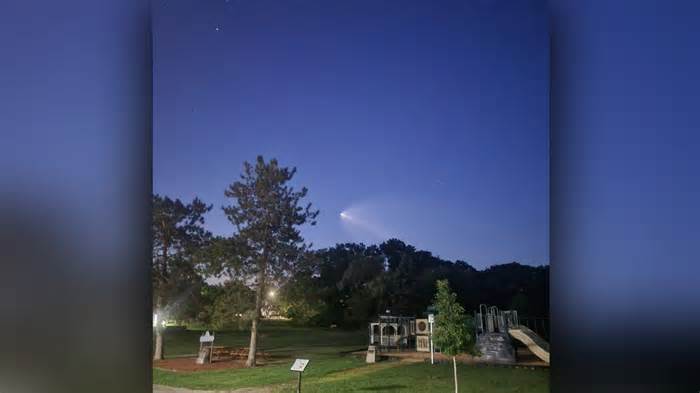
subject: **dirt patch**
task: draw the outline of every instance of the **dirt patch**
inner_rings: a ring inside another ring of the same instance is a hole
[[[382,360],[382,362],[389,359],[396,360],[403,362],[430,362],[430,353],[428,352],[404,351],[406,352],[383,352],[378,355]],[[526,348],[517,348],[516,363],[509,365],[516,367],[548,367],[549,365],[538,358]],[[488,364],[470,355],[464,354],[456,357],[457,361],[461,363],[473,365],[479,365]],[[436,362],[447,362],[451,363],[451,358],[440,353],[435,353],[434,358]],[[366,350],[351,353],[354,355],[364,359],[366,356]]]
[[[181,358],[175,358],[153,361],[153,367],[164,370],[178,372],[191,372],[213,370],[228,369],[245,368],[245,360],[223,360],[202,364],[196,364],[196,357],[183,357]],[[259,361],[258,366],[264,365],[265,364]]]

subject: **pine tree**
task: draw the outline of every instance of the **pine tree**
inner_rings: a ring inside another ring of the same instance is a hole
[[[196,257],[200,249],[207,244],[212,234],[204,229],[204,215],[211,209],[211,205],[207,205],[197,198],[190,203],[184,203],[178,199],[174,199],[156,194],[152,196],[152,234],[153,238],[152,249],[152,268],[153,308],[159,320],[154,327],[156,335],[153,359],[158,360],[163,359],[163,342],[161,321],[169,316],[174,317],[180,302],[173,300],[181,297],[197,285],[201,284],[202,279],[197,270],[197,266],[200,261]]]
[[[255,367],[256,361],[258,330],[266,290],[294,273],[297,262],[310,246],[305,244],[298,227],[307,223],[314,225],[319,211],[312,210],[310,202],[305,206],[300,205],[308,192],[306,188],[296,191],[289,184],[297,169],[280,167],[275,158],[266,163],[262,156],[258,156],[255,165],[245,162],[244,171],[239,180],[230,185],[225,192],[226,197],[233,199],[233,204],[223,208],[229,220],[237,228],[233,240],[238,260],[234,262],[237,272],[252,278],[255,288],[255,306],[251,323],[251,333],[248,357],[246,367]]]

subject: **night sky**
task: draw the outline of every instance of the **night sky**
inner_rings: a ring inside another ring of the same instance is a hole
[[[196,196],[215,206],[207,218],[207,227],[216,234],[232,234],[234,229],[221,210],[226,186],[239,178],[244,160],[253,161],[258,154],[298,168],[295,184],[309,187],[309,199],[321,212],[318,225],[302,232],[317,248],[353,240],[373,244],[394,236],[443,258],[464,260],[478,268],[513,261],[535,265],[548,264],[549,176],[549,40],[545,1],[464,1],[156,0],[154,4],[154,109],[153,172],[155,193],[189,200]],[[353,220],[341,219],[340,212],[353,216]]]

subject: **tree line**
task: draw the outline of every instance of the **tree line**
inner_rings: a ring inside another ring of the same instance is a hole
[[[391,239],[378,245],[368,246],[356,243],[347,243],[309,253],[297,271],[282,288],[279,304],[284,315],[299,322],[323,326],[334,324],[339,326],[354,327],[361,326],[381,313],[389,312],[394,315],[417,316],[425,315],[433,302],[436,280],[447,280],[457,296],[458,301],[470,312],[477,309],[481,303],[517,310],[523,316],[544,317],[548,315],[548,266],[533,267],[516,263],[511,263],[493,266],[484,270],[478,270],[463,261],[449,261],[420,250],[398,239]]]
[[[247,366],[255,366],[259,322],[265,313],[277,313],[299,324],[356,328],[387,310],[393,314],[423,315],[434,300],[436,280],[447,279],[462,307],[471,312],[481,303],[516,309],[523,315],[548,316],[548,266],[534,267],[513,263],[493,266],[484,270],[477,270],[464,261],[447,261],[394,238],[377,245],[346,243],[312,251],[299,232],[304,225],[315,225],[319,212],[306,200],[307,188],[296,189],[290,184],[297,168],[281,167],[275,158],[268,161],[259,156],[254,163],[244,162],[242,174],[224,192],[230,203],[222,208],[232,225],[231,236],[214,236],[205,229],[205,215],[213,208],[197,198],[187,202],[160,195],[152,196],[152,229],[153,237],[152,272],[154,312],[160,320],[154,321],[155,340],[154,359],[163,357],[162,321],[167,319],[202,325],[216,329],[250,329],[251,336]],[[218,278],[218,283],[210,282],[213,277]]]

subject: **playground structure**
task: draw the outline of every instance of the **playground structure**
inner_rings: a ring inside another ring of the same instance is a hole
[[[516,360],[515,353],[515,349],[510,339],[508,331],[508,326],[518,326],[516,311],[500,311],[497,307],[493,306],[489,307],[482,304],[474,315],[475,330],[476,338],[476,349],[481,354],[480,358],[485,361],[496,363],[514,363]]]
[[[380,352],[395,351],[401,351],[406,350],[415,346],[416,334],[416,318],[412,317],[385,315],[379,315],[377,322],[369,323],[369,339],[370,345],[377,347]]]
[[[509,329],[509,333],[512,337],[526,345],[529,351],[536,355],[541,360],[548,364],[550,363],[549,344],[538,335],[526,326],[518,325],[517,327]]]
[[[506,363],[515,363],[515,350],[512,343],[511,338],[523,343],[530,352],[549,365],[549,346],[547,342],[525,325],[520,324],[516,310],[500,310],[494,306],[489,307],[482,304],[474,315],[476,335],[476,347],[481,354],[481,358],[487,362]]]
[[[516,340],[524,345],[533,354],[542,361],[549,365],[549,344],[535,332],[519,322],[517,310],[501,310],[494,306],[489,306],[482,304],[474,314],[475,336],[476,341],[475,346],[481,355],[475,359],[488,363],[516,364],[516,350],[512,340]],[[420,352],[429,352],[430,332],[427,319],[401,316],[394,316],[386,314],[378,316],[377,321],[369,323],[369,345],[372,353]],[[434,348],[434,352],[439,352],[439,348]]]

